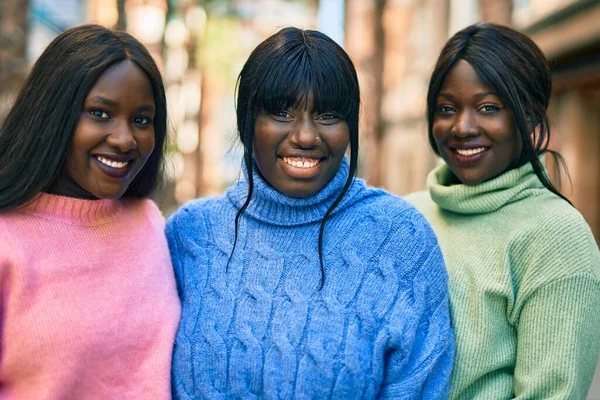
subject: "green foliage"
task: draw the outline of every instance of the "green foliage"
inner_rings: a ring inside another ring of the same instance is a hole
[[[244,61],[250,53],[251,48],[246,48],[240,43],[240,39],[243,35],[242,25],[239,19],[235,17],[228,16],[219,18],[208,18],[204,35],[198,47],[198,52],[197,56],[203,69],[209,69],[213,77],[218,77],[224,88],[231,88],[235,85],[235,81],[240,71]]]

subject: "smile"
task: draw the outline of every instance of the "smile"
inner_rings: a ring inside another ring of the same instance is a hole
[[[466,166],[475,165],[487,154],[490,149],[489,147],[463,148],[450,147],[451,153],[453,158],[458,165]]]
[[[317,158],[284,156],[279,158],[281,167],[288,176],[293,179],[308,180],[313,179],[319,175],[323,165],[325,164],[325,158]]]
[[[309,169],[314,167],[321,163],[321,159],[308,158],[304,157],[282,157],[281,159],[287,164],[297,168]]]
[[[119,179],[125,178],[129,173],[132,168],[134,159],[117,161],[100,155],[94,155],[90,158],[95,164],[103,173],[112,178]]]
[[[119,169],[124,168],[129,164],[129,161],[120,161],[110,160],[106,158],[101,156],[96,156],[97,160],[106,165],[110,167]]]
[[[466,157],[476,155],[481,153],[487,150],[483,147],[479,147],[481,148],[467,149],[454,149],[455,152],[462,156]]]

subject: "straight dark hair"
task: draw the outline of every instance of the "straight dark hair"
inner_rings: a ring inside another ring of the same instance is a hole
[[[359,145],[359,121],[360,95],[357,75],[353,63],[345,51],[329,37],[317,31],[288,27],[279,31],[258,45],[248,58],[238,78],[236,110],[238,133],[244,148],[244,159],[248,184],[247,198],[235,217],[235,237],[230,260],[237,245],[239,220],[251,201],[254,187],[253,176],[254,163],[253,154],[254,128],[257,115],[262,111],[271,112],[294,107],[312,96],[315,109],[321,112],[335,112],[343,118],[349,127],[350,145],[350,163],[348,177],[340,194],[326,212],[320,224],[318,247],[321,275],[321,288],[324,282],[323,239],[325,225],[329,217],[348,190],[356,174]]]
[[[434,141],[433,126],[437,98],[449,71],[461,60],[467,61],[474,69],[481,80],[487,85],[495,89],[510,110],[523,145],[521,154],[516,166],[521,166],[528,162],[532,165],[534,171],[544,186],[553,193],[570,203],[552,184],[538,156],[548,151],[565,166],[564,159],[557,153],[547,149],[550,139],[550,125],[547,114],[547,110],[551,95],[552,85],[550,70],[547,61],[539,47],[527,36],[510,28],[494,24],[481,23],[472,25],[458,32],[449,39],[442,50],[431,77],[427,95],[428,136],[431,148],[439,156],[439,150]]]
[[[161,75],[153,58],[142,44],[128,33],[115,31],[96,25],[84,25],[65,31],[53,40],[38,59],[23,86],[0,129],[0,211],[12,209],[28,201],[37,194],[48,190],[61,173],[79,118],[85,98],[99,77],[112,65],[129,59],[146,73],[152,86],[156,110],[154,121],[155,147],[147,162],[127,189],[123,197],[141,198],[149,196],[157,187],[161,177],[164,150],[167,132],[167,115],[165,93]]]

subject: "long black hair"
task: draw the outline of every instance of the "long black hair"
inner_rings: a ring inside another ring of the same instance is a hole
[[[312,96],[315,109],[321,110],[334,111],[342,117],[348,125],[350,140],[350,163],[348,177],[340,194],[327,211],[321,221],[318,240],[318,249],[321,273],[321,287],[324,282],[323,251],[323,235],[326,222],[349,188],[356,173],[359,147],[359,120],[360,98],[359,86],[355,68],[347,53],[329,37],[317,31],[287,27],[266,39],[255,48],[246,62],[238,78],[236,110],[238,133],[244,148],[244,158],[248,182],[248,191],[247,198],[235,217],[235,236],[232,255],[237,242],[239,222],[240,218],[250,203],[254,190],[253,173],[254,164],[253,155],[254,127],[257,115],[263,111],[281,110],[294,106]]]
[[[552,88],[550,69],[547,61],[539,47],[527,36],[507,27],[494,24],[481,23],[472,25],[458,32],[449,39],[442,50],[431,77],[427,95],[428,136],[431,148],[439,156],[439,151],[434,140],[433,126],[437,97],[450,70],[461,60],[467,61],[474,69],[481,80],[490,87],[495,89],[511,112],[522,143],[522,152],[516,165],[522,165],[529,162],[538,178],[547,189],[570,203],[554,186],[547,175],[543,166],[538,156],[547,151],[550,138],[550,125],[547,114]],[[561,156],[554,152],[550,152],[564,163]]]
[[[113,31],[97,25],[83,25],[63,32],[52,41],[36,62],[0,129],[0,211],[14,208],[26,202],[40,192],[46,191],[60,175],[86,96],[100,76],[112,65],[129,59],[146,73],[152,86],[156,110],[154,121],[155,147],[147,162],[125,192],[124,197],[140,198],[149,196],[157,186],[161,177],[164,149],[167,132],[167,117],[165,91],[160,73],[154,60],[145,47],[132,36],[124,32]]]

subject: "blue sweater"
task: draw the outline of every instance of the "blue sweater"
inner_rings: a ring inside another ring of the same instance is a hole
[[[319,224],[326,211],[340,193],[348,175],[348,163],[345,159],[337,174],[328,185],[311,198],[286,197],[271,187],[255,172],[254,176],[255,190],[251,203],[241,219],[235,251],[227,267],[234,239],[234,217],[248,194],[244,179],[231,187],[223,197],[196,200],[183,207],[170,218],[167,225],[167,235],[182,305],[182,317],[174,349],[172,378],[174,397],[178,399],[207,398],[333,399],[374,398],[430,399],[446,398],[454,351],[454,341],[450,324],[446,273],[436,238],[422,216],[406,202],[381,190],[366,187],[361,180],[356,179],[326,224],[324,238],[325,285],[319,290],[321,277],[317,247]]]

